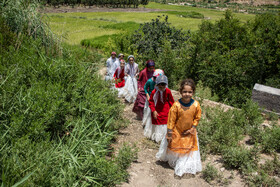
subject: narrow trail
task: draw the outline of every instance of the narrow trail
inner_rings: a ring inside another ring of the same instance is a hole
[[[144,137],[143,132],[142,120],[137,120],[136,115],[132,110],[134,103],[127,103],[123,98],[119,100],[121,100],[125,105],[123,117],[129,121],[129,125],[125,128],[120,129],[117,138],[116,142],[112,145],[116,150],[125,143],[132,145],[136,144],[139,150],[138,157],[136,161],[132,163],[128,170],[130,176],[128,182],[118,185],[118,187],[158,187],[162,186],[167,187],[183,187],[187,186],[194,187],[198,187],[221,186],[221,184],[213,183],[209,184],[202,178],[201,173],[197,174],[194,178],[184,178],[184,177],[180,179],[174,178],[174,172],[173,168],[169,167],[168,163],[158,161],[155,156],[160,145]],[[221,157],[214,155],[208,155],[205,161],[202,162],[202,167],[205,168],[206,164],[210,163],[217,168],[218,168],[223,175],[223,178],[228,180],[227,186],[236,187],[245,186],[245,185],[237,171],[227,170],[222,165]],[[211,105],[209,106],[218,105],[226,110],[229,106],[211,101],[205,100],[201,105]],[[179,99],[180,95],[178,91],[171,90],[175,101]],[[106,68],[102,67],[99,72],[99,75],[104,76],[106,72]]]
[[[138,158],[136,162],[133,162],[131,166],[128,170],[130,177],[128,182],[122,184],[118,186],[123,187],[152,187],[163,186],[178,187],[193,186],[198,187],[215,186],[215,184],[210,185],[201,177],[201,173],[196,175],[195,178],[186,178],[178,179],[174,178],[174,171],[167,163],[158,161],[155,156],[158,150],[159,146],[158,144],[144,137],[143,132],[142,121],[136,119],[136,114],[132,112],[133,104],[125,103],[124,117],[130,121],[128,127],[121,129],[116,142],[114,146],[118,146],[127,141],[130,145],[136,144],[139,149]],[[208,162],[221,168],[225,178],[230,178],[234,177],[228,186],[236,187],[245,185],[239,175],[235,171],[233,175],[230,171],[226,171],[223,167],[219,157],[215,156],[210,156],[202,163],[204,168]],[[179,99],[180,95],[177,91],[172,91],[173,96],[175,100]],[[124,103],[125,101],[122,99]]]

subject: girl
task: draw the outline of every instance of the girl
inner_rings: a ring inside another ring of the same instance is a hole
[[[199,102],[191,98],[195,91],[195,85],[193,79],[187,79],[181,82],[180,91],[182,98],[175,102],[171,108],[169,112],[167,126],[167,136],[162,141],[160,146],[159,151],[156,155],[157,158],[163,161],[168,161],[169,165],[175,169],[175,175],[181,177],[184,173],[189,174],[189,176],[193,175],[203,170],[202,169],[196,128],[201,117],[201,110]]]
[[[157,77],[164,74],[164,72],[160,69],[156,69],[153,74],[153,77],[148,80],[144,86],[144,90],[146,95],[146,100],[144,108],[144,114],[142,122],[142,125],[145,126],[149,123],[151,127],[152,124],[151,119],[151,111],[149,107],[149,101],[151,93],[154,89],[156,82],[155,82]]]
[[[125,85],[123,90],[123,94],[119,96],[124,96],[127,101],[130,102],[130,103],[135,101],[137,93],[137,82],[136,77],[137,77],[139,73],[138,64],[134,62],[135,60],[134,56],[132,55],[131,54],[128,58],[128,62],[129,62],[126,66],[125,70],[125,74],[127,77]]]
[[[138,82],[138,92],[136,100],[134,104],[133,110],[132,111],[137,114],[137,119],[143,120],[143,112],[145,104],[146,99],[146,95],[144,89],[145,84],[148,80],[149,79],[153,76],[155,66],[155,62],[153,60],[149,60],[147,61],[146,62],[146,68],[140,72]]]
[[[120,88],[124,87],[125,83],[124,77],[125,75],[124,71],[125,67],[124,69],[125,65],[125,61],[121,59],[120,64],[120,65],[116,70],[113,76],[113,81],[115,82],[115,86],[116,88]]]
[[[107,59],[106,64],[107,68],[106,77],[105,75],[105,80],[109,81],[112,80],[114,72],[115,72],[116,68],[120,65],[119,62],[118,58],[116,58],[116,52],[113,51],[111,54],[111,57]]]
[[[159,142],[164,138],[166,134],[167,128],[166,124],[167,124],[168,113],[171,106],[173,105],[174,101],[173,97],[170,90],[166,87],[168,83],[168,78],[164,75],[160,75],[160,76],[156,78],[156,89],[154,89],[151,93],[149,101],[149,106],[151,110],[151,112],[152,124],[148,124],[145,126],[144,133],[145,136],[157,142]]]

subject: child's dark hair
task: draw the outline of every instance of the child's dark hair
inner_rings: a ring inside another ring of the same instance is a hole
[[[180,87],[179,92],[182,93],[182,89],[183,90],[185,85],[187,85],[191,87],[194,93],[195,91],[196,86],[195,88],[195,82],[191,79],[186,79],[182,81]]]

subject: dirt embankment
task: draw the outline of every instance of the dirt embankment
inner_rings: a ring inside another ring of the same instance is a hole
[[[88,6],[78,6],[70,7],[72,6],[67,6],[53,7],[47,6],[40,12],[47,13],[59,13],[78,12],[139,12],[144,13],[162,11],[167,11],[169,10],[155,9],[150,9],[142,7],[140,8],[108,8],[104,7]]]
[[[280,5],[280,1],[279,0],[275,1],[277,0],[232,0],[229,2],[234,3],[243,4],[247,4],[256,6],[263,5]]]
[[[257,6],[262,5],[280,5],[280,1],[278,0],[230,0],[229,3],[232,3],[245,4]],[[225,2],[225,0],[218,0],[216,1],[221,3]],[[194,0],[197,2],[203,2],[203,0]]]

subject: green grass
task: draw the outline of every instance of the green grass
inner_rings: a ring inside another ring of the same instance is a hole
[[[81,13],[83,12],[67,13],[51,13],[47,14],[49,18],[45,19],[49,24],[52,30],[56,33],[63,36],[69,44],[80,44],[81,41],[85,39],[91,39],[105,35],[121,34],[127,31],[131,31],[137,29],[139,24],[150,21],[158,16],[163,14],[168,15],[169,21],[174,27],[186,30],[196,31],[203,20],[203,19],[192,18],[186,17],[179,17],[178,14],[184,14],[189,15],[193,12],[200,14],[209,19],[213,22],[223,17],[225,12],[220,11],[201,8],[182,6],[166,5],[157,3],[151,3],[144,7],[152,9],[162,9],[162,12],[151,12],[147,13],[137,12],[89,12]],[[242,14],[237,14],[236,12],[235,16],[245,22],[255,17],[254,15]],[[172,11],[169,14],[166,10]]]

